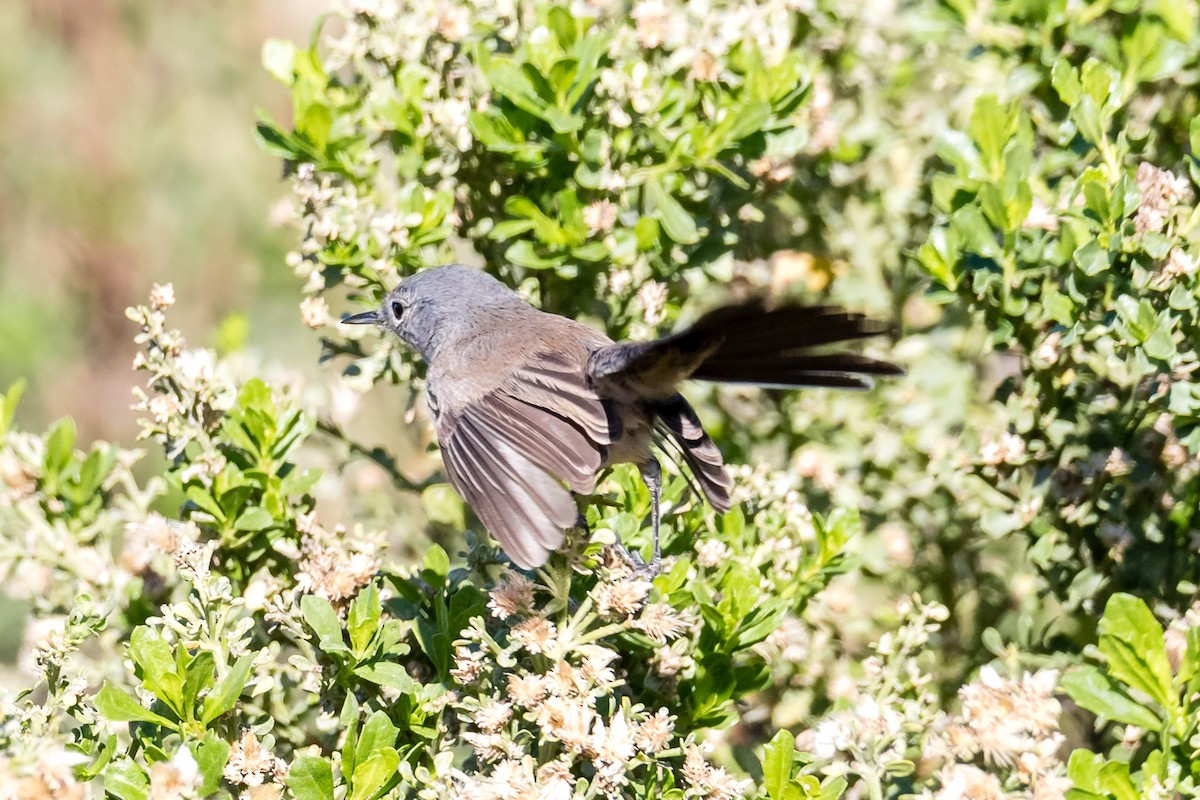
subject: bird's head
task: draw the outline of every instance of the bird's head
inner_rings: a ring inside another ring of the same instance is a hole
[[[450,264],[424,270],[404,280],[386,295],[380,308],[341,319],[342,324],[375,324],[393,333],[428,360],[441,348],[477,332],[476,324],[480,317],[492,311],[505,308],[528,309],[528,304],[497,279],[476,269],[460,264]]]

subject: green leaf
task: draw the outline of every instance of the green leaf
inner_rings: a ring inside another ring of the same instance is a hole
[[[1114,798],[1118,800],[1137,800],[1141,796],[1130,779],[1129,764],[1115,761],[1105,761],[1104,756],[1082,749],[1077,749],[1071,754],[1068,764],[1068,775],[1075,787],[1066,794],[1072,800],[1085,800]],[[1151,772],[1148,761],[1146,773]]]
[[[1082,136],[1090,143],[1097,144],[1105,139],[1103,119],[1099,108],[1093,99],[1087,95],[1083,95],[1071,111],[1071,117],[1075,122]]]
[[[1150,335],[1144,343],[1144,349],[1147,356],[1164,361],[1170,361],[1176,354],[1177,350],[1173,335],[1173,328],[1171,318],[1165,312],[1157,318]]]
[[[1177,677],[1179,682],[1186,685],[1191,680],[1193,676],[1200,672],[1200,627],[1193,627],[1187,632],[1185,650],[1180,665]]]
[[[331,765],[326,759],[316,756],[304,755],[294,759],[285,781],[297,800],[333,800],[334,796],[333,778]]]
[[[546,258],[538,255],[532,242],[521,239],[514,242],[505,252],[505,258],[515,265],[535,270],[554,269],[562,264],[562,259],[553,257]]]
[[[791,782],[791,775],[795,749],[795,738],[787,729],[781,729],[764,748],[763,763],[763,779],[765,788],[770,800],[784,800],[786,791]]]
[[[488,238],[497,241],[506,241],[527,232],[532,230],[535,226],[535,221],[528,219],[514,219],[510,220],[506,220],[496,223],[488,233]]]
[[[978,148],[985,167],[989,175],[998,178],[1001,174],[1003,149],[1016,130],[1018,117],[1015,107],[1003,107],[996,95],[986,94],[977,99],[970,120],[970,133]]]
[[[245,686],[253,666],[254,654],[247,653],[239,658],[221,681],[205,699],[201,720],[206,725],[223,714],[233,709]]]
[[[141,625],[132,632],[129,647],[130,657],[140,669],[140,676],[146,688],[152,692],[183,719],[186,713],[183,705],[183,679],[176,670],[176,664],[172,648],[156,630]]]
[[[430,584],[436,586],[443,585],[449,574],[450,565],[449,558],[445,550],[438,545],[434,544],[428,548],[424,556],[423,564],[424,568],[422,577]]]
[[[485,75],[497,94],[507,99],[520,109],[540,119],[544,117],[546,103],[536,92],[527,74],[507,59],[496,59],[490,70],[484,69]]]
[[[294,68],[296,48],[290,41],[272,38],[263,43],[261,55],[262,64],[268,73],[285,85],[289,86],[293,85],[295,78]]]
[[[532,200],[522,195],[516,195],[508,198],[504,204],[505,211],[515,217],[528,220],[533,223],[536,237],[542,244],[553,246],[559,246],[567,243],[567,237],[559,221],[549,216]]]
[[[312,149],[307,143],[285,132],[275,123],[267,119],[263,119],[256,123],[255,129],[256,139],[264,151],[271,155],[287,160],[299,160],[313,157]]]
[[[584,136],[580,144],[580,154],[587,163],[597,165],[601,164],[604,160],[605,144],[608,140],[603,129],[597,128],[591,128]]]
[[[534,157],[541,153],[542,147],[538,144],[526,141],[524,135],[513,127],[502,115],[496,116],[490,113],[472,111],[468,116],[468,127],[475,138],[490,150],[521,157],[525,160],[539,160]]]
[[[681,244],[692,244],[699,241],[699,234],[695,221],[675,198],[669,194],[657,179],[651,179],[644,184],[649,201],[657,213],[656,215],[668,237]]]
[[[370,664],[360,665],[354,670],[355,674],[373,683],[401,691],[406,694],[415,694],[418,689],[417,685],[401,664],[393,662],[381,661]]]
[[[226,518],[225,513],[207,489],[198,485],[188,486],[185,492],[185,497],[203,511],[209,514],[219,523],[223,523]]]
[[[343,653],[347,654],[351,651],[345,644],[341,625],[336,612],[328,601],[315,595],[305,595],[301,600],[301,610],[304,620],[318,636],[318,645],[326,654]]]
[[[121,757],[110,764],[104,772],[104,789],[106,793],[122,800],[147,800],[150,796],[150,783],[147,776],[140,766],[127,757]]]
[[[1096,239],[1089,239],[1086,243],[1076,249],[1072,256],[1075,263],[1086,275],[1093,276],[1108,269],[1111,264],[1109,253],[1101,247]]]
[[[307,493],[323,476],[323,470],[313,468],[303,470],[295,469],[282,479],[280,490],[284,496],[293,496]]]
[[[1081,84],[1085,97],[1091,99],[1099,109],[1103,109],[1109,105],[1110,100],[1116,101],[1119,97],[1120,88],[1120,77],[1116,70],[1104,63],[1095,59],[1090,59],[1082,66],[1082,79]]]
[[[253,532],[266,529],[274,525],[274,518],[269,512],[259,506],[251,506],[238,516],[234,526],[236,530]]]
[[[848,784],[846,778],[839,776],[834,776],[827,779],[822,783],[819,794],[820,800],[836,800],[844,795]]]
[[[214,678],[215,659],[212,653],[208,651],[200,651],[187,665],[185,671],[183,707],[186,713],[190,715],[195,707],[196,701],[200,693],[212,686]]]
[[[1100,783],[1106,792],[1118,800],[1141,800],[1142,795],[1135,786],[1131,778],[1129,764],[1116,761],[1107,761],[1100,770]]]
[[[96,757],[92,763],[87,765],[81,765],[76,768],[76,776],[83,782],[94,780],[102,774],[112,760],[118,748],[116,734],[109,734],[107,738],[96,737],[96,749],[92,752]]]
[[[382,711],[376,711],[368,719],[361,730],[355,750],[355,763],[362,764],[375,754],[394,745],[398,734],[398,728],[392,724],[387,714]]]
[[[458,530],[466,528],[465,507],[461,498],[448,483],[439,483],[428,487],[421,494],[421,502],[427,517],[433,522],[451,526]]]
[[[10,429],[18,406],[26,385],[23,380],[18,380],[10,385],[6,393],[0,397],[0,442],[6,436]]]
[[[372,582],[362,589],[351,603],[348,613],[347,627],[353,651],[361,656],[373,637],[377,628],[382,610],[376,585]]]
[[[1084,791],[1099,794],[1102,790],[1100,783],[1100,771],[1104,761],[1101,755],[1082,749],[1077,749],[1071,753],[1068,764],[1068,774],[1075,787]]]
[[[1046,297],[1043,302],[1046,313],[1050,318],[1062,325],[1069,327],[1074,323],[1075,305],[1068,295],[1059,292],[1054,292]]]
[[[1002,253],[996,239],[996,233],[988,223],[977,205],[965,205],[951,216],[951,228],[961,242],[964,249],[986,258],[999,259]]]
[[[1077,704],[1091,712],[1115,722],[1134,725],[1149,730],[1161,729],[1162,724],[1157,715],[1140,703],[1131,698],[1103,672],[1094,666],[1085,666],[1068,672],[1060,679],[1060,686]]]
[[[544,112],[544,117],[557,134],[570,134],[583,128],[586,119],[581,115],[572,113],[559,108],[551,107]]]
[[[146,722],[173,729],[177,728],[176,723],[146,708],[132,696],[110,684],[105,684],[96,695],[94,701],[97,708],[106,719],[117,722]]]
[[[357,764],[350,786],[350,791],[347,796],[348,800],[372,800],[382,794],[388,783],[396,777],[400,759],[396,750],[390,747],[375,752],[375,754],[366,760]]]
[[[1107,661],[1108,672],[1112,677],[1145,694],[1165,709],[1171,710],[1178,701],[1173,695],[1171,670],[1163,639],[1163,629],[1143,601],[1128,594],[1118,593],[1109,600],[1099,627],[1099,650]]]
[[[230,752],[230,745],[219,737],[215,733],[209,732],[202,741],[192,744],[190,749],[198,767],[201,778],[200,791],[200,796],[209,796],[218,790]]]
[[[1120,216],[1120,208],[1114,209],[1112,188],[1102,171],[1098,169],[1088,169],[1081,180],[1085,203],[1085,207],[1093,213],[1097,219],[1103,222],[1114,222]]]
[[[954,254],[947,252],[944,231],[936,231],[931,234],[931,239],[923,244],[918,250],[917,257],[920,264],[933,279],[952,292],[958,287],[958,279],[956,272],[958,265]]]
[[[360,718],[360,706],[353,692],[348,692],[339,716],[339,720],[344,731],[344,736],[341,755],[341,770],[343,775],[352,775],[355,767],[355,754]]]
[[[57,422],[53,427],[47,439],[44,465],[46,473],[56,475],[65,469],[71,458],[76,437],[76,428],[74,420],[70,417],[65,417]]]
[[[305,112],[296,122],[296,132],[305,137],[319,152],[323,152],[327,146],[333,120],[332,113],[328,106],[318,103],[314,103],[306,108]]]
[[[423,651],[430,658],[438,672],[439,676],[445,676],[448,672],[451,659],[452,639],[449,635],[427,620],[420,617],[417,621],[415,633]]]
[[[1174,37],[1182,41],[1189,41],[1195,34],[1197,27],[1197,8],[1194,0],[1151,0],[1146,6],[1152,13],[1156,13],[1167,25]]]
[[[1066,58],[1060,58],[1055,61],[1051,71],[1051,82],[1063,103],[1068,106],[1072,106],[1077,103],[1082,92],[1082,87],[1077,71]]]
[[[726,148],[737,144],[740,140],[760,132],[770,119],[772,112],[771,104],[764,101],[747,103],[739,109],[731,111],[726,118],[729,122],[729,126],[724,132],[722,146]]]

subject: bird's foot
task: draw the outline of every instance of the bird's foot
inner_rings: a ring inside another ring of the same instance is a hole
[[[653,558],[650,562],[646,562],[642,555],[636,551],[630,551],[620,542],[614,545],[616,551],[634,576],[643,580],[652,580],[662,572],[662,562],[660,557]]]

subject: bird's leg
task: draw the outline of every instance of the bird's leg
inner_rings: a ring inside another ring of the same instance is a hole
[[[637,577],[651,580],[661,572],[661,557],[660,540],[662,471],[658,461],[651,456],[648,461],[640,465],[641,476],[651,495],[651,510],[653,533],[653,557],[648,564],[639,552],[629,550],[618,540],[615,545],[616,552]]]
[[[652,456],[640,466],[641,476],[651,494],[651,509],[653,532],[653,553],[651,561],[646,565],[646,569],[652,577],[657,575],[661,569],[660,533],[661,513],[660,507],[662,483],[662,471],[659,462]]]

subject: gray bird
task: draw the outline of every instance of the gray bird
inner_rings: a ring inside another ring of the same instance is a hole
[[[768,306],[759,299],[716,308],[685,330],[657,340],[616,342],[582,323],[536,309],[496,279],[468,266],[456,264],[425,270],[406,279],[387,295],[380,309],[342,319],[346,324],[376,324],[396,334],[426,360],[428,399],[449,480],[517,566],[538,567],[563,543],[565,531],[577,524],[578,512],[570,491],[589,495],[603,469],[623,462],[637,465],[652,497],[653,557],[647,569],[658,571],[661,468],[650,447],[656,436],[674,443],[709,503],[720,512],[729,510],[731,482],[719,450],[678,388],[687,379],[778,387],[870,387],[869,375],[896,375],[903,371],[889,363],[844,351],[827,352],[826,345],[878,335],[886,327],[832,306]]]

